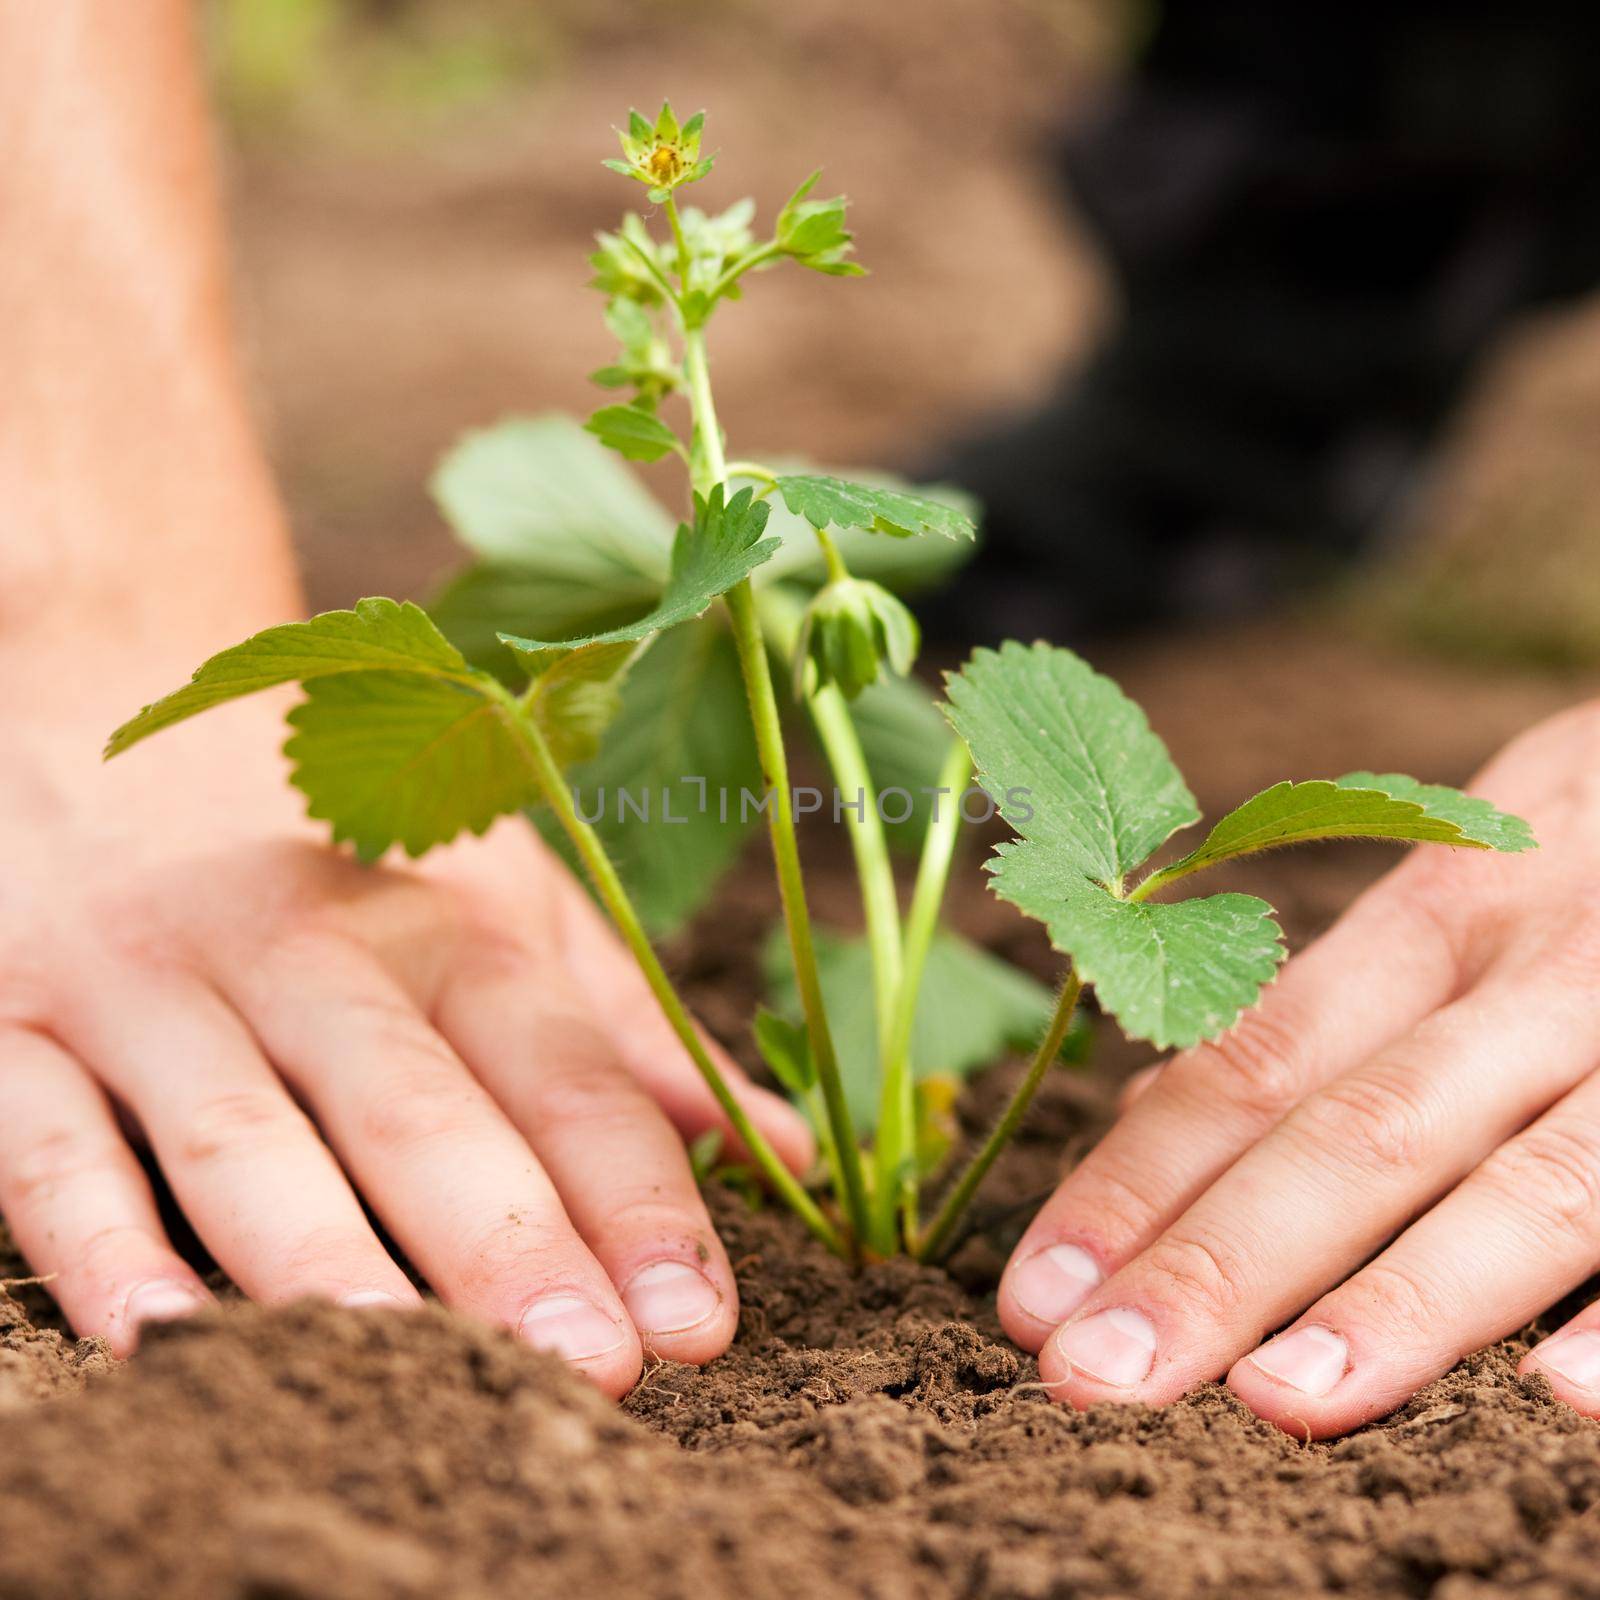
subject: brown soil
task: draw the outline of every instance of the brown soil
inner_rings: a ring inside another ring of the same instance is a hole
[[[982,1228],[945,1273],[894,1262],[853,1277],[785,1219],[719,1196],[720,1220],[741,1280],[742,1328],[733,1353],[703,1371],[658,1365],[619,1413],[546,1359],[441,1310],[403,1319],[309,1307],[231,1311],[156,1332],[138,1359],[119,1369],[95,1344],[64,1339],[41,1290],[0,1297],[0,1597],[309,1597],[589,1595],[621,1586],[641,1600],[850,1595],[999,1597],[1269,1595],[1600,1596],[1600,1432],[1514,1372],[1526,1335],[1471,1357],[1394,1416],[1341,1442],[1305,1446],[1261,1423],[1213,1384],[1164,1412],[1108,1407],[1078,1416],[1052,1404],[992,1316],[993,1276],[1030,1207],[1105,1122],[1115,1082],[1140,1058],[1109,1039],[1093,1076],[1057,1075],[987,1193]],[[1117,663],[1212,803],[1275,777],[1400,758],[1427,776],[1457,779],[1507,734],[1584,687],[1545,679],[1478,680],[1374,655],[1328,634],[1270,630],[1129,653]],[[756,982],[751,952],[772,909],[762,872],[747,872],[678,957],[710,1022],[735,1037]],[[1237,881],[1275,900],[1296,944],[1327,923],[1389,856],[1357,850],[1271,859]],[[1049,953],[965,873],[955,909],[968,930],[1044,972]],[[976,1084],[965,1114],[978,1127],[1006,1089],[1004,1068]],[[846,880],[823,875],[824,915],[851,916]],[[0,1276],[24,1270],[0,1246]]]
[[[403,1318],[314,1307],[234,1311],[159,1330],[125,1372],[93,1379],[88,1393],[0,1417],[0,1597],[312,1598],[627,1593],[645,1600],[851,1596],[1288,1595],[1600,1594],[1600,1434],[1514,1372],[1517,1342],[1473,1357],[1390,1420],[1337,1444],[1306,1448],[1257,1420],[1216,1385],[1163,1412],[1105,1407],[1077,1416],[1029,1387],[1034,1367],[1002,1340],[988,1310],[943,1274],[898,1263],[853,1278],[784,1220],[723,1200],[723,1223],[738,1265],[744,1305],[739,1346],[707,1370],[657,1366],[620,1413],[549,1359],[438,1309]],[[106,1363],[68,1344],[49,1348],[57,1384],[72,1388]],[[7,1328],[0,1377],[10,1395],[15,1333]]]

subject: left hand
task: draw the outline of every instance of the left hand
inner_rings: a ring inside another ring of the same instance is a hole
[[[1566,712],[1517,739],[1483,773],[1473,789],[1531,822],[1542,849],[1532,856],[1422,848],[1365,894],[1327,935],[1290,963],[1260,1005],[1222,1039],[1181,1054],[1138,1087],[1117,1125],[1040,1211],[1009,1263],[998,1302],[1007,1333],[1039,1356],[1042,1379],[1067,1403],[1171,1402],[1200,1381],[1221,1377],[1254,1412],[1301,1437],[1333,1436],[1391,1411],[1470,1352],[1516,1330],[1597,1271],[1600,1248],[1600,705]],[[1600,1417],[1600,1303],[1537,1346],[1523,1362],[1583,1414]]]

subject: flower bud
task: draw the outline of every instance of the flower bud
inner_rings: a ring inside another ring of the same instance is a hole
[[[806,610],[796,654],[796,694],[805,696],[833,683],[851,700],[877,679],[885,663],[896,676],[910,673],[919,647],[920,632],[914,617],[898,598],[875,582],[846,576],[829,582],[814,595]]]

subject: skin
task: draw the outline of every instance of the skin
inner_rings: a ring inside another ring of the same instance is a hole
[[[1303,1439],[1337,1435],[1392,1410],[1471,1351],[1515,1331],[1593,1274],[1600,1251],[1600,704],[1568,711],[1518,738],[1479,776],[1473,790],[1530,820],[1542,849],[1519,856],[1422,848],[1365,894],[1326,936],[1289,963],[1260,1006],[1218,1042],[1183,1053],[1134,1082],[1114,1130],[1059,1187],[1019,1243],[998,1301],[1006,1332],[1040,1359],[1041,1376],[1065,1403],[1169,1402],[1202,1380],[1221,1378],[1257,1414]],[[1560,1400],[1600,1417],[1600,1306],[1592,1306],[1529,1353],[1521,1369],[1546,1376]]]
[[[0,256],[0,683],[0,1213],[76,1329],[131,1352],[143,1321],[186,1314],[210,1298],[159,1219],[145,1163],[157,1164],[197,1235],[245,1293],[271,1303],[309,1295],[397,1309],[421,1303],[377,1225],[444,1301],[561,1352],[611,1395],[631,1387],[647,1352],[698,1363],[726,1349],[738,1320],[734,1277],[692,1179],[683,1140],[723,1120],[630,962],[574,881],[521,824],[369,872],[328,847],[283,779],[281,697],[239,703],[102,766],[98,753],[109,729],[242,634],[305,613],[282,518],[243,403],[230,340],[214,180],[186,0],[0,0],[0,216],[13,243]],[[723,1062],[753,1116],[796,1171],[814,1154],[804,1122]]]

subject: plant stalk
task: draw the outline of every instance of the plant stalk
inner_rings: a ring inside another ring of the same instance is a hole
[[[640,968],[664,1016],[688,1052],[741,1141],[774,1188],[820,1242],[837,1253],[845,1253],[846,1245],[836,1228],[758,1130],[716,1066],[682,1000],[662,966],[633,905],[597,833],[577,813],[568,784],[538,727],[508,699],[511,721],[541,791],[578,854],[598,896]]]
[[[752,587],[747,578],[724,595],[747,693],[759,758],[770,797],[769,830],[787,933],[812,1056],[843,1181],[842,1203],[857,1240],[865,1237],[869,1213],[860,1151],[846,1100],[822,995],[796,837],[786,752],[766,648]],[[710,384],[703,329],[684,329],[684,362],[705,481],[694,485],[701,494],[726,481],[727,468]],[[678,232],[675,209],[669,201],[668,209]]]
[[[951,1189],[929,1229],[912,1247],[919,1260],[937,1260],[950,1241],[950,1236],[989,1169],[1016,1132],[1045,1073],[1058,1056],[1069,1029],[1082,985],[1075,966],[1069,968],[1045,1034],[1022,1080],[992,1131]]]
[[[877,1164],[874,1219],[875,1239],[886,1236],[892,1249],[896,1208],[907,1249],[912,1248],[918,1228],[918,1178],[915,1155],[916,1127],[914,1066],[912,1056],[916,1015],[927,957],[937,928],[960,826],[960,798],[972,767],[965,743],[955,740],[940,770],[934,815],[925,836],[906,924],[899,982],[885,1045],[880,1049],[881,1100],[876,1149]],[[941,814],[938,803],[948,795],[948,804]]]
[[[845,804],[845,821],[861,891],[866,932],[873,973],[875,1011],[880,1060],[887,1058],[892,1018],[901,986],[902,960],[900,910],[892,863],[870,770],[845,697],[831,685],[807,700],[817,736],[841,794],[858,798]],[[759,602],[763,618],[779,647],[780,658],[793,657],[798,641],[798,608],[781,595],[769,592]],[[874,1238],[874,1248],[892,1250],[893,1243]]]

